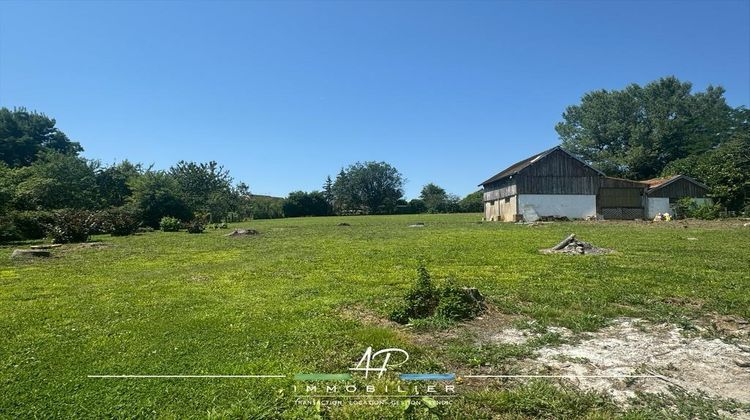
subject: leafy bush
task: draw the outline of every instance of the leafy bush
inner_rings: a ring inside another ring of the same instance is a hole
[[[689,217],[690,208],[695,205],[694,201],[689,197],[685,197],[678,200],[674,208],[676,218],[684,218]]]
[[[719,215],[721,209],[719,205],[715,204],[704,203],[697,206],[691,211],[690,216],[696,218],[700,219],[709,220],[718,219]]]
[[[204,225],[200,222],[196,220],[190,223],[187,228],[187,232],[193,234],[197,234],[202,233],[205,229]]]
[[[170,216],[166,216],[161,218],[159,225],[161,230],[165,232],[174,232],[178,231],[181,227],[181,221],[178,219]]]
[[[192,212],[186,203],[180,188],[180,184],[169,174],[163,171],[148,171],[142,175],[133,179],[131,187],[133,192],[132,201],[141,210],[143,223],[157,229],[160,225],[160,220],[166,216],[176,217],[181,220],[191,220]]]
[[[102,212],[100,216],[100,230],[106,233],[109,233],[114,236],[124,236],[131,235],[137,232],[140,226],[140,213],[137,209],[127,206],[114,207]]]
[[[712,204],[705,202],[701,204],[697,204],[691,197],[686,197],[679,200],[675,208],[678,216],[682,218],[687,217],[708,220],[718,219],[721,208],[718,204]]]
[[[12,213],[12,221],[20,238],[27,239],[40,239],[45,237],[47,232],[47,227],[53,223],[54,219],[54,214],[49,211],[18,211]]]
[[[49,227],[49,235],[51,236],[53,243],[66,243],[83,242],[87,241],[92,231],[96,228],[97,222],[96,214],[88,210],[68,209],[56,211],[54,214],[53,222]]]
[[[18,231],[12,219],[9,215],[2,215],[0,218],[0,243],[5,242],[21,239],[20,233]]]
[[[451,320],[457,321],[471,319],[477,316],[483,310],[483,305],[481,296],[473,296],[465,289],[455,284],[450,278],[440,290],[439,297],[439,302],[435,310],[436,316]]]

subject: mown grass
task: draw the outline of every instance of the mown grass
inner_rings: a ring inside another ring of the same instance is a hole
[[[321,409],[295,405],[290,390],[292,379],[88,379],[88,374],[289,374],[304,372],[347,372],[367,346],[407,348],[413,359],[399,371],[439,371],[445,362],[409,341],[398,329],[342,316],[342,308],[361,307],[385,317],[411,283],[418,263],[423,261],[435,280],[453,276],[459,283],[478,287],[498,311],[537,320],[538,325],[560,325],[578,332],[598,329],[615,316],[631,316],[675,322],[716,313],[750,317],[750,229],[715,223],[682,228],[679,224],[609,223],[557,223],[535,227],[496,223],[477,223],[479,215],[424,215],[309,218],[257,221],[235,225],[257,228],[262,235],[242,238],[224,238],[225,231],[208,231],[201,235],[156,232],[129,237],[96,237],[112,247],[56,251],[58,258],[24,263],[7,259],[13,247],[0,247],[0,417],[122,417],[145,416],[182,417],[304,417],[318,414],[331,417],[399,416],[400,407]],[[450,406],[438,408],[446,417],[539,416],[553,417],[604,416],[623,412],[603,398],[546,384],[490,384],[483,389],[471,388]],[[598,246],[616,249],[618,253],[602,256],[540,255],[537,250],[552,245],[572,232]],[[526,349],[472,349],[465,360],[499,364],[507,357],[523,357]],[[424,228],[408,228],[416,220],[427,223]],[[343,220],[353,226],[335,226]]]

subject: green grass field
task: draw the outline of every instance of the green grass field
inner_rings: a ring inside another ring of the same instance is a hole
[[[232,226],[258,228],[260,236],[228,238],[225,230],[210,230],[200,235],[154,232],[128,237],[94,237],[112,246],[95,248],[69,246],[54,251],[55,258],[30,262],[11,261],[7,256],[19,245],[0,247],[0,417],[309,417],[318,415],[336,418],[400,417],[404,406],[321,408],[296,404],[292,389],[295,373],[342,373],[357,362],[366,347],[407,349],[412,360],[385,375],[402,372],[476,372],[476,358],[484,359],[485,368],[501,370],[503,365],[530,355],[524,346],[477,350],[459,341],[441,342],[438,333],[429,329],[418,342],[413,331],[380,322],[412,283],[420,260],[437,281],[452,276],[461,284],[478,287],[498,313],[582,332],[599,329],[614,317],[627,316],[678,323],[697,322],[710,314],[729,314],[750,319],[750,229],[727,223],[652,224],[631,222],[557,223],[534,227],[497,223],[477,223],[480,215],[424,215],[309,218],[252,221]],[[488,381],[459,387],[459,398],[429,411],[445,417],[609,417],[617,414],[641,419],[665,414],[660,400],[626,411],[603,396],[583,393],[553,381]],[[617,253],[603,256],[540,255],[538,249],[552,246],[571,232],[598,246],[616,249]],[[282,374],[285,378],[241,379],[91,379],[91,374]],[[422,228],[407,227],[418,220],[427,224]]]

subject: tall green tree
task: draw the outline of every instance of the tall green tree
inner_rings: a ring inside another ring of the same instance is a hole
[[[67,155],[54,152],[43,152],[31,165],[14,170],[15,187],[14,196],[14,208],[25,210],[40,210],[70,208],[89,209],[98,208],[100,204],[98,187],[96,177],[97,163],[72,155]]]
[[[13,199],[15,195],[15,189],[16,181],[12,169],[8,167],[4,162],[0,162],[0,213],[7,213],[11,208]]]
[[[124,205],[132,195],[131,185],[135,178],[139,177],[143,172],[142,164],[134,164],[127,160],[125,160],[117,164],[99,169],[96,174],[96,181],[99,188],[99,195],[104,207],[120,206]]]
[[[330,176],[327,176],[323,186],[323,190],[322,192],[326,200],[329,204],[329,205],[333,206],[334,200],[333,185],[333,181]]]
[[[357,162],[339,173],[334,183],[333,190],[337,204],[344,210],[360,210],[369,213],[389,213],[393,212],[399,199],[403,198],[403,185],[405,181],[403,177],[396,168],[384,162]]]
[[[483,212],[483,190],[479,190],[469,194],[459,201],[460,212],[471,213]]]
[[[167,216],[174,217],[184,221],[189,221],[193,216],[191,209],[184,200],[180,185],[172,175],[164,171],[154,171],[148,170],[143,175],[131,180],[130,187],[133,193],[131,200],[141,213],[145,224],[153,228],[158,228],[161,218]]]
[[[733,109],[725,101],[723,88],[710,86],[703,92],[693,93],[691,83],[681,81],[674,77],[666,77],[642,86],[633,83],[622,90],[600,90],[587,93],[582,97],[580,104],[569,106],[563,114],[563,121],[557,124],[555,128],[561,138],[563,147],[608,174],[640,179],[646,179],[659,175],[668,163],[698,153],[702,153],[715,147],[728,139],[736,129]]]
[[[193,213],[207,215],[213,221],[217,221],[226,216],[235,206],[236,202],[232,187],[232,178],[227,170],[214,161],[203,163],[181,161],[169,169],[169,173],[179,185],[185,201]]]
[[[431,213],[444,212],[446,209],[446,202],[448,195],[446,191],[442,188],[433,183],[429,183],[424,186],[421,191],[420,198],[425,205],[427,211]]]
[[[23,108],[17,108],[12,110],[2,107],[0,111],[0,161],[11,167],[20,167],[30,165],[39,158],[41,152],[54,152],[66,155],[76,155],[83,150],[79,143],[71,141],[64,133],[55,127],[56,121],[40,113],[30,112]]]

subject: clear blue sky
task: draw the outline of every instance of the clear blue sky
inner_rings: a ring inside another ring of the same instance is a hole
[[[511,163],[559,143],[554,127],[566,106],[577,102],[583,93],[596,89],[619,89],[632,82],[644,83],[670,74],[694,83],[694,89],[703,90],[709,84],[725,86],[729,103],[734,106],[750,104],[750,1],[564,2],[176,2],[92,2],[0,2],[0,106],[24,106],[56,118],[61,129],[85,147],[85,156],[108,163],[126,158],[164,168],[179,160],[219,161],[256,193],[282,195],[294,190],[320,189],[325,176],[354,161],[383,160],[395,165],[407,178],[406,195],[413,199],[425,183],[434,182],[461,196],[476,189],[477,184]]]

